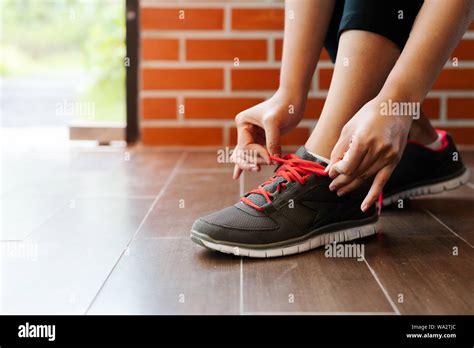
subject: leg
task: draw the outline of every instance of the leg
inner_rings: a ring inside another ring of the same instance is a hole
[[[413,122],[410,130],[409,139],[415,140],[422,144],[427,144],[431,143],[437,139],[437,133],[426,116],[422,111],[421,117]]]
[[[368,31],[350,30],[341,34],[334,73],[322,113],[316,126],[305,146],[311,152],[316,153],[324,157],[329,158],[333,147],[338,139],[342,128],[349,119],[366,103],[378,94],[400,53],[398,46],[388,39],[380,35]]]

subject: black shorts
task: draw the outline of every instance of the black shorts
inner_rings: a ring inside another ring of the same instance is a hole
[[[332,61],[336,59],[339,37],[342,32],[348,30],[363,30],[373,32],[383,36],[392,41],[402,50],[407,40],[416,17],[423,3],[423,0],[336,0],[336,4],[334,10],[325,41],[325,47]]]

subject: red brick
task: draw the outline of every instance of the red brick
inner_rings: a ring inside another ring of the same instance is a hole
[[[278,88],[279,84],[279,69],[233,69],[231,73],[232,90],[274,90]]]
[[[324,47],[321,52],[320,59],[320,60],[325,61],[330,61],[330,57],[326,49]]]
[[[469,40],[465,39],[460,42],[451,55],[452,58],[458,58],[458,60],[474,60],[474,40]]]
[[[142,72],[142,79],[143,89],[148,90],[152,89],[161,90],[203,89],[210,89],[214,90],[219,89],[223,89],[223,82],[224,78],[222,69],[205,68],[201,69],[187,69],[165,68],[154,69],[150,68],[145,68]]]
[[[328,90],[330,85],[331,79],[332,79],[333,69],[331,68],[328,68],[324,69],[320,69],[319,72],[319,84],[318,88],[321,90]]]
[[[309,129],[305,127],[298,127],[281,137],[281,145],[303,145],[309,137],[310,133]],[[230,128],[229,145],[234,146],[237,144],[237,131],[235,127]]]
[[[283,39],[275,39],[274,46],[274,54],[275,60],[280,61],[281,61],[282,57],[283,49]]]
[[[267,60],[267,44],[266,40],[240,39],[189,39],[186,43],[186,59],[191,60],[233,60],[236,56],[241,60]]]
[[[142,98],[142,103],[141,110],[143,119],[175,119],[177,112],[177,103],[175,98]]]
[[[439,119],[440,115],[440,100],[437,98],[426,98],[422,105],[422,110],[425,115],[430,119]]]
[[[165,39],[147,38],[143,38],[142,41],[142,58],[145,60],[178,60],[179,56],[179,43],[177,39]]]
[[[223,20],[224,16],[223,9],[201,8],[143,8],[141,11],[141,30],[216,30],[223,29]],[[179,15],[182,9],[184,12],[184,19],[180,19]]]
[[[201,146],[223,145],[223,129],[220,127],[145,127],[141,129],[141,138],[144,145],[169,145],[173,146],[180,145]]]
[[[460,90],[474,90],[474,69],[469,69],[453,68],[451,69],[444,69],[441,73],[434,85],[432,89]]]
[[[283,39],[276,39],[275,42],[274,48],[274,52],[275,60],[280,61],[281,61],[282,57],[283,47]],[[327,49],[323,49],[320,56],[319,61],[330,61],[330,58],[326,50]]]
[[[474,119],[474,98],[471,97],[467,98],[457,98],[453,97],[448,99],[447,108],[447,115],[448,119]],[[474,136],[474,132],[472,135]]]
[[[283,30],[284,24],[284,10],[281,9],[260,8],[262,9],[232,9],[232,29],[237,30]]]
[[[445,130],[452,134],[453,137],[456,144],[460,144],[473,145],[474,143],[474,136],[473,138],[474,131],[474,127],[440,127],[440,128]]]
[[[255,105],[263,101],[263,98],[201,98],[203,97],[195,98],[188,97],[190,98],[185,98],[185,119],[233,119],[238,113]]]
[[[325,99],[321,98],[309,98],[307,102],[305,111],[304,116],[304,118],[308,119],[318,119],[322,111],[324,105]]]

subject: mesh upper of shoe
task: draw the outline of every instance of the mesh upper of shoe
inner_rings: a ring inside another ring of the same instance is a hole
[[[237,229],[254,230],[272,229],[278,226],[274,221],[263,214],[259,214],[256,216],[248,213],[240,209],[235,206],[231,206],[204,217],[202,220],[211,224],[233,228]]]

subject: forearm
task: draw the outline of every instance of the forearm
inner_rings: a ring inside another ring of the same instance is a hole
[[[285,5],[285,26],[282,63],[280,78],[280,89],[289,92],[294,95],[305,96],[308,92],[317,62],[323,46],[327,30],[331,17],[334,5],[334,0],[286,0]]]
[[[380,94],[383,97],[390,97],[394,96],[401,100],[419,102],[423,101],[453,50],[461,39],[472,19],[474,4],[474,0],[425,0],[416,20],[408,41],[399,59],[388,77]]]

